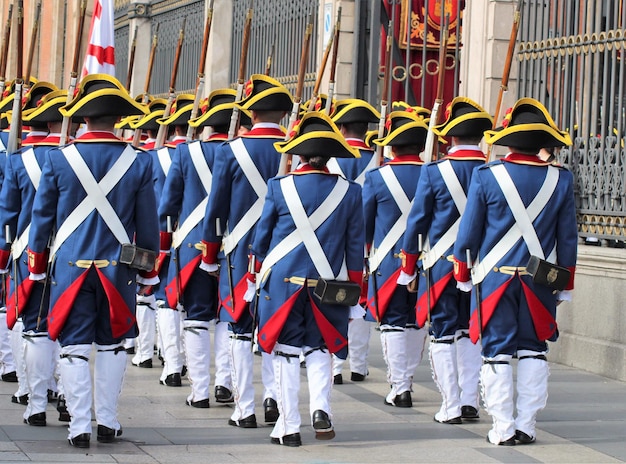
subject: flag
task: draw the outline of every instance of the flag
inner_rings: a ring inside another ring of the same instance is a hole
[[[88,74],[98,73],[115,75],[114,38],[114,9],[113,0],[96,0],[90,27],[89,42],[81,75],[83,77]]]

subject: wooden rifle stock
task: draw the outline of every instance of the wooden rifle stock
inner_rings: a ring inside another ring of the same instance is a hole
[[[186,16],[183,20],[179,35],[176,52],[174,60],[170,82],[168,101],[164,110],[163,117],[164,119],[169,117],[170,115],[171,108],[175,100],[175,87],[177,74],[184,38],[184,32],[186,21]],[[168,130],[168,126],[164,124],[160,124],[155,143],[155,149],[161,148],[165,143]]]
[[[320,66],[317,72],[316,79],[311,97],[309,106],[307,111],[315,111],[315,107],[319,93],[321,82],[326,66],[330,53],[333,43],[335,35],[335,31],[337,26],[335,24],[332,34],[329,39],[327,44],[321,61]]]
[[[392,58],[393,30],[393,24],[391,20],[388,25],[386,44],[384,59],[384,66],[383,85],[381,91],[380,116],[378,128],[378,138],[382,138],[384,136],[387,113],[388,105],[388,94],[389,80],[391,72]],[[379,166],[381,163],[384,147],[378,146],[374,154],[375,159],[374,166]]]
[[[40,22],[41,6],[42,8],[41,0],[37,1],[35,17],[31,33],[31,41],[29,47],[29,54],[28,54],[26,71],[24,74],[24,84],[27,89],[30,85],[30,80],[35,47],[37,40]]]
[[[443,18],[443,26],[441,32],[440,38],[439,59],[438,70],[437,93],[430,117],[427,137],[424,152],[424,162],[436,161],[438,153],[438,138],[434,132],[434,128],[438,123],[439,110],[443,100],[445,76],[446,46],[447,47],[449,19],[447,15],[444,20],[445,6],[445,2],[442,1],[441,14],[440,18]]]
[[[265,74],[265,75],[270,76],[273,59],[273,58],[275,51],[275,44],[276,40],[273,41],[266,63]]]
[[[7,62],[8,62],[8,52],[10,40],[10,34],[12,22],[13,2],[9,6],[7,20],[4,30],[3,37],[2,45],[0,51],[0,97],[4,91],[5,86]]]
[[[330,115],[332,107],[332,101],[334,97],[335,77],[338,53],[339,42],[341,22],[341,17],[342,9],[339,5],[337,13],[337,20],[335,25],[333,43],[333,50],[330,69],[329,82],[329,86],[325,111],[327,115],[331,116]]]
[[[14,97],[12,109],[12,114],[7,149],[7,154],[11,154],[19,150],[21,143],[22,121],[22,98],[23,78],[22,74],[23,68],[23,20],[24,16],[23,11],[23,0],[19,0],[17,4],[17,70],[14,91]]]
[[[80,11],[78,19],[73,58],[67,99],[67,103],[71,102],[74,96],[74,91],[77,85],[78,71],[78,64],[80,53],[80,47],[86,11],[86,0],[82,0],[80,6]],[[70,122],[70,118],[65,116],[63,118],[59,145],[63,145],[67,142]]]
[[[250,0],[249,7],[246,16],[242,40],[242,48],[239,65],[235,102],[242,100],[246,74],[247,56],[248,52],[251,26],[253,14],[253,0]],[[239,118],[240,112],[239,107],[235,105],[232,112],[228,133],[228,140],[232,140],[235,136],[239,122]]]
[[[499,123],[499,119],[504,93],[508,91],[508,85],[513,56],[515,48],[521,17],[521,9],[523,0],[518,0],[518,2],[514,14],[513,22],[508,46],[507,55],[505,61],[501,83],[493,119],[493,128],[495,129]],[[488,161],[492,161],[492,146],[488,146]]]
[[[284,140],[287,140],[292,129],[298,117],[303,92],[305,75],[309,52],[311,35],[313,27],[312,16],[310,16],[306,29],[300,59],[298,77],[293,105],[289,120],[287,134]],[[278,175],[285,175],[289,170],[291,159],[291,155],[286,153],[281,154],[281,158],[278,170]]]
[[[214,0],[211,0],[207,14],[204,31],[203,40],[198,68],[196,88],[193,107],[189,120],[193,119],[198,115],[198,111],[204,90],[205,80],[205,65],[213,14],[213,6]],[[194,128],[189,124],[186,135],[188,140],[192,140],[193,136]]]
[[[126,88],[130,93],[131,89],[132,77],[134,65],[136,48],[137,40],[137,34],[138,28],[136,25],[134,32],[133,40],[132,40],[129,58],[128,69],[126,83]]]
[[[149,59],[148,66],[144,88],[142,102],[144,104],[148,104],[149,100],[149,91],[150,83],[154,62],[156,50],[158,42],[158,35],[159,23],[156,23],[155,30],[153,37]],[[137,147],[140,143],[141,139],[142,130],[138,128],[135,131],[133,135],[132,145]]]

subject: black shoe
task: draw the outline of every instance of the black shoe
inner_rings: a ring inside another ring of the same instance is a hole
[[[59,417],[58,420],[62,422],[70,422],[71,418],[66,405],[66,401],[63,395],[59,395],[56,408],[59,413]]]
[[[343,379],[342,374],[336,374],[333,379],[333,383],[334,385],[338,385],[343,384]]]
[[[28,394],[26,394],[18,397],[14,395],[12,395],[11,400],[12,403],[24,405],[28,405]]]
[[[160,384],[172,387],[178,387],[182,386],[181,374],[179,373],[172,373],[174,374],[170,374],[166,377],[165,381],[159,380]]]
[[[131,348],[126,348],[126,350],[125,350],[128,355],[134,355],[135,353],[135,347],[129,347]]]
[[[353,372],[351,372],[351,381],[356,382],[360,382],[365,380],[365,375],[359,373]]]
[[[277,419],[278,421],[279,413],[277,403],[273,398],[266,398],[263,403],[264,411],[264,419],[266,423],[271,424],[276,423]]]
[[[406,391],[394,397],[393,402],[388,402],[386,398],[384,401],[385,404],[397,407],[404,408],[411,408],[413,404],[412,403],[411,391]]]
[[[327,413],[321,410],[317,410],[313,413],[312,420],[314,429],[316,434],[315,438],[319,440],[329,440],[335,438],[335,433],[330,419]]]
[[[181,371],[180,376],[183,377],[186,375],[188,370],[187,371],[187,366],[185,365],[183,365]]]
[[[47,392],[47,396],[48,402],[54,402],[58,400],[58,392],[48,389]]]
[[[513,436],[508,439],[502,441],[497,444],[499,446],[515,446],[515,436]],[[494,444],[489,440],[489,436],[487,436],[486,441],[489,443]]]
[[[33,426],[46,426],[46,415],[45,411],[40,413],[34,414],[28,417],[28,419],[24,419],[24,423]]]
[[[241,419],[237,421],[230,419],[228,420],[228,424],[232,426],[243,428],[257,428],[257,423],[255,414],[253,414],[243,419]]]
[[[0,377],[2,380],[2,381],[15,383],[18,382],[16,371],[12,371],[1,375]]]
[[[462,416],[460,416],[446,420],[439,420],[435,418],[433,419],[434,421],[442,424],[446,424],[455,425],[462,424]]]
[[[461,407],[461,415],[462,419],[467,420],[474,420],[479,419],[479,415],[478,411],[475,407],[467,405]]]
[[[189,406],[197,408],[201,408],[203,409],[210,408],[210,404],[209,397],[205,399],[196,401],[192,401],[186,400],[186,404]]]
[[[142,368],[151,368],[153,367],[153,363],[151,358],[148,359],[143,361],[138,363],[138,364],[133,363],[134,366]]]
[[[234,398],[232,392],[227,388],[223,386],[216,386],[215,389],[215,394],[216,402],[221,403],[230,403],[234,402]]]
[[[90,446],[90,440],[91,434],[89,433],[84,433],[68,439],[69,444],[72,446],[79,448],[89,448]]]
[[[117,430],[99,424],[97,428],[97,441],[101,443],[112,443],[115,439],[117,437],[121,436],[123,432],[121,428]]]
[[[302,445],[300,433],[296,433],[283,436],[282,439],[273,437],[271,439],[271,443],[280,445],[281,444],[285,446],[294,447],[298,447]]]
[[[530,444],[535,442],[536,438],[529,435],[519,430],[516,430],[515,435],[515,440],[516,440],[521,444]]]

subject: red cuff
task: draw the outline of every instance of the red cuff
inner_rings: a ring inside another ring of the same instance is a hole
[[[0,249],[0,269],[2,270],[7,269],[9,261],[11,255],[11,251],[9,250]]]
[[[154,271],[158,274],[159,274],[162,268],[163,264],[166,260],[168,256],[166,252],[162,251],[158,254],[158,255],[155,262]]]
[[[467,262],[460,261],[454,256],[454,277],[457,281],[462,282],[467,282],[471,280],[470,276],[470,272],[467,266]]]
[[[207,242],[202,239],[202,261],[206,264],[217,264],[218,261],[217,256],[222,242]]]
[[[570,272],[570,277],[568,282],[565,288],[565,290],[573,290],[574,288],[574,279],[576,267],[575,266],[567,267],[567,268]]]
[[[256,274],[248,272],[247,272],[245,276],[245,278],[251,282],[255,283],[256,281]]]
[[[41,274],[46,273],[47,269],[48,255],[48,249],[41,253],[34,252],[29,248],[27,252],[28,258],[28,269],[30,273],[37,274]]]
[[[168,232],[165,232],[161,231],[160,234],[160,250],[168,250],[171,248],[172,238],[172,233]]]
[[[158,268],[157,270],[156,265],[155,263],[155,268],[151,271],[139,271],[138,274],[143,278],[147,279],[151,279],[158,276]]]
[[[362,286],[363,275],[363,271],[362,270],[354,271],[349,270],[348,273],[348,277],[351,282],[357,283]]]
[[[419,256],[419,254],[408,253],[402,250],[402,271],[410,276],[416,272],[417,263]]]

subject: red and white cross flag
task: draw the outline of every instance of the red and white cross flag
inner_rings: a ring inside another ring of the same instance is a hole
[[[89,37],[89,42],[81,75],[81,78],[88,74],[100,73],[103,74],[115,75],[114,38],[114,4],[113,0],[95,0],[95,5],[91,22]]]

